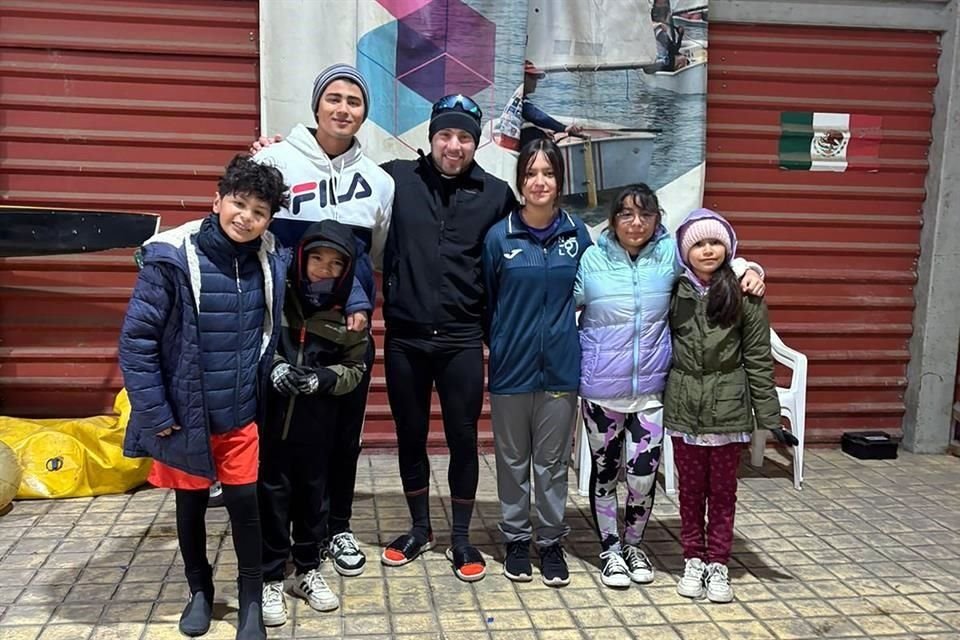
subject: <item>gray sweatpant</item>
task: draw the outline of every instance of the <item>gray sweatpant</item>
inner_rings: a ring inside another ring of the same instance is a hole
[[[531,462],[533,467],[535,498],[538,521],[536,533],[538,547],[556,543],[570,531],[564,520],[568,489],[568,471],[577,403],[576,392],[535,392],[525,394],[503,395],[491,394],[491,409],[497,469],[497,484],[503,519],[499,526],[506,542],[531,540],[533,532],[530,516],[531,496]]]

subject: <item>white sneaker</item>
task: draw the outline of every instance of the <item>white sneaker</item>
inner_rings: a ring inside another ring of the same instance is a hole
[[[287,620],[287,608],[284,595],[284,586],[282,581],[264,582],[262,593],[262,601],[261,605],[263,618],[265,626],[282,626]]]
[[[358,542],[352,532],[344,531],[332,537],[327,544],[327,555],[333,560],[334,568],[342,576],[358,576],[362,574],[365,568],[366,558],[365,554],[360,550]]]
[[[306,600],[313,609],[324,612],[336,610],[340,605],[339,599],[328,586],[318,568],[296,576],[292,591],[296,595]]]
[[[706,596],[711,602],[720,603],[730,603],[734,598],[734,593],[729,580],[728,569],[725,565],[718,563],[710,563],[706,568]]]
[[[678,594],[685,597],[697,599],[703,597],[704,593],[704,580],[706,571],[706,567],[701,559],[697,558],[690,558],[685,561],[685,567],[684,574],[678,582],[677,587]]]
[[[604,585],[613,588],[625,588],[630,586],[631,580],[628,567],[622,556],[615,550],[610,549],[600,554],[600,558],[604,561],[601,571],[601,580]]]
[[[632,581],[639,584],[647,584],[653,582],[655,577],[655,572],[649,559],[645,553],[637,547],[632,545],[624,545],[621,554],[628,568],[629,575]]]

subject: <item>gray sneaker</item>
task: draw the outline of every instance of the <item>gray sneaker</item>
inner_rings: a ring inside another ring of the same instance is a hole
[[[359,547],[358,542],[352,532],[348,530],[337,534],[330,538],[327,545],[326,553],[333,560],[334,568],[339,574],[347,577],[358,576],[364,572],[366,557]]]

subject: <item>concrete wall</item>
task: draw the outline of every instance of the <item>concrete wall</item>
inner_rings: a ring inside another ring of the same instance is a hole
[[[911,362],[908,372],[907,412],[904,423],[905,446],[912,451],[927,453],[943,453],[951,440],[952,407],[955,389],[958,337],[960,333],[960,72],[960,48],[958,44],[960,18],[954,10],[945,26],[939,70],[940,81],[935,93],[934,136],[930,152],[930,170],[926,181],[927,197],[924,207],[924,226],[921,237],[921,255],[918,267],[918,282],[915,292],[917,306],[914,315],[914,334],[911,344]]]
[[[921,453],[944,453],[949,445],[960,333],[960,62],[958,0],[865,0],[788,2],[780,0],[710,0],[710,22],[730,22],[864,27],[904,30],[930,30],[942,32],[942,50],[939,68],[940,81],[935,93],[934,137],[930,151],[930,168],[926,183],[927,197],[923,210],[924,225],[921,238],[921,253],[917,268],[918,280],[915,291],[914,331],[910,346],[911,360],[908,370],[907,409],[903,424],[905,449]]]

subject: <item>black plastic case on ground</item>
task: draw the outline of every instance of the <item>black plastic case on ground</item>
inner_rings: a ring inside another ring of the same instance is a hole
[[[860,432],[847,432],[842,435],[841,443],[843,452],[859,459],[896,459],[898,455],[898,448],[899,440],[884,432],[878,431],[864,431]]]

